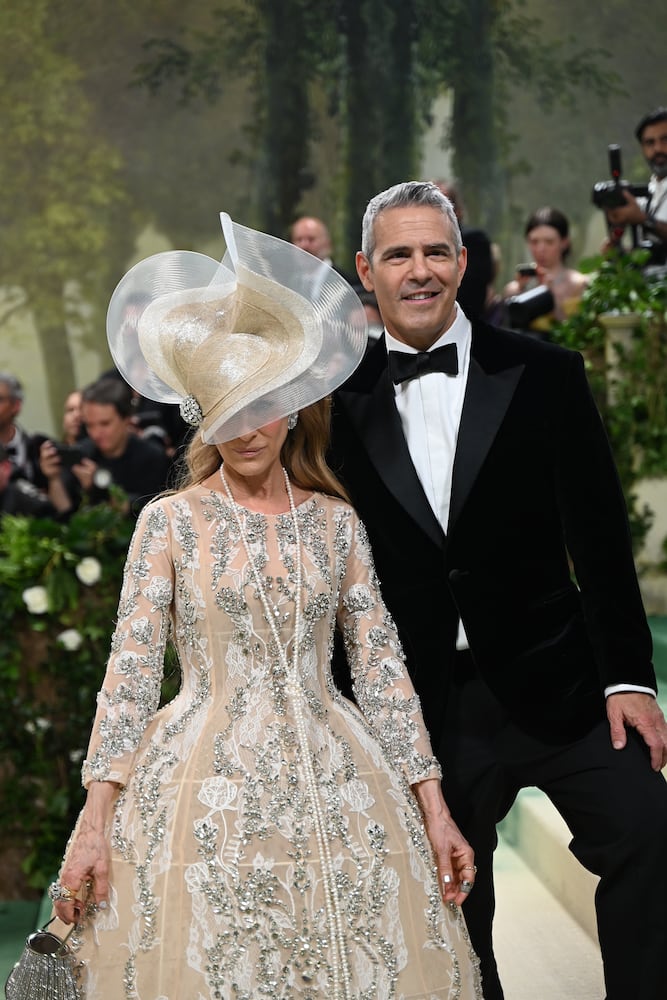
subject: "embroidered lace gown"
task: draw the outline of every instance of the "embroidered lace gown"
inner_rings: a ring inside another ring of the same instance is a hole
[[[77,937],[87,1000],[250,1000],[284,998],[343,1000],[481,998],[474,957],[459,910],[442,905],[429,846],[409,783],[439,774],[391,620],[382,603],[364,528],[348,505],[317,493],[297,507],[302,557],[301,625],[294,676],[296,548],[291,513],[268,516],[240,508],[240,515],[287,654],[281,659],[268,624],[233,512],[224,494],[195,487],[152,503],[141,513],[128,557],[114,638],[83,772],[84,781],[111,780],[122,786],[109,830],[112,846],[110,907],[86,919]],[[329,673],[335,620],[343,630],[360,710],[336,692]],[[157,711],[166,641],[172,635],[184,675],[179,695]]]

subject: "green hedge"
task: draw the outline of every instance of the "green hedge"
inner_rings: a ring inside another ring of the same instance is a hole
[[[20,856],[25,888],[41,891],[59,865],[69,833],[83,800],[80,769],[104,672],[116,614],[124,562],[134,523],[112,505],[100,505],[76,512],[67,523],[13,516],[0,519],[0,716],[3,721],[0,730],[0,851]],[[166,699],[174,693],[178,678],[173,678],[164,693]]]

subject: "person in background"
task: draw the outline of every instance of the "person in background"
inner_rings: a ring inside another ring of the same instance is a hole
[[[480,319],[486,316],[489,289],[494,283],[494,266],[491,243],[488,235],[483,229],[466,225],[464,221],[464,206],[462,197],[457,185],[450,181],[439,180],[434,182],[440,191],[451,201],[458,220],[467,254],[467,266],[460,284],[457,299],[468,319]]]
[[[62,428],[62,441],[64,445],[73,446],[77,444],[84,435],[84,431],[82,415],[82,392],[79,390],[74,390],[66,397],[63,409]]]
[[[296,219],[289,231],[289,241],[294,245],[310,253],[318,259],[331,267],[353,286],[357,283],[356,275],[350,275],[336,265],[332,259],[332,242],[328,227],[321,219],[310,216],[303,216]],[[316,293],[320,290],[315,286]]]
[[[54,518],[58,516],[56,510],[49,500],[41,493],[33,483],[22,478],[20,474],[12,466],[7,450],[4,445],[0,445],[0,517],[6,514],[45,518]]]
[[[560,210],[550,207],[543,207],[534,212],[527,221],[524,232],[532,266],[527,267],[505,286],[503,298],[507,300],[535,286],[545,286],[551,293],[552,301],[550,310],[533,321],[530,328],[537,331],[548,331],[555,321],[562,321],[575,312],[590,280],[588,276],[567,265],[567,258],[571,249],[569,220]]]
[[[40,487],[46,485],[40,480],[39,457],[39,449],[46,436],[42,434],[28,434],[18,421],[24,398],[24,389],[19,379],[9,372],[0,372],[0,443],[6,450],[6,456],[11,464],[14,474],[23,481],[32,483]]]
[[[87,437],[78,444],[82,457],[69,468],[65,467],[57,446],[51,441],[45,441],[40,448],[40,461],[42,472],[48,481],[48,495],[57,510],[63,513],[78,507],[84,497],[93,504],[109,500],[112,485],[120,487],[127,496],[127,512],[135,515],[147,501],[165,488],[170,467],[169,459],[161,446],[139,437],[133,432],[131,422],[132,412],[131,389],[119,378],[103,378],[85,388],[82,394],[82,415]]]
[[[395,621],[443,774],[443,793],[456,823],[475,849],[478,881],[463,910],[481,966],[485,1000],[503,1000],[491,939],[494,910],[493,854],[497,841],[496,824],[506,815],[522,787],[539,786],[553,802],[572,832],[571,850],[582,865],[601,877],[595,900],[608,1000],[664,1000],[667,981],[667,785],[661,771],[667,762],[667,724],[658,703],[651,639],[637,578],[625,502],[606,435],[587,381],[580,353],[467,318],[455,300],[467,260],[453,206],[432,183],[405,182],[375,196],[366,208],[357,265],[364,287],[376,293],[386,332],[348,380],[335,394],[330,465],[342,481],[367,528],[385,602]]]
[[[607,217],[611,226],[622,229],[627,226],[640,227],[642,241],[650,245],[653,252],[652,263],[663,265],[667,263],[667,107],[659,107],[642,117],[636,127],[635,134],[647,163],[652,172],[649,182],[649,198],[636,198],[628,191],[624,191],[625,205],[607,210]]]

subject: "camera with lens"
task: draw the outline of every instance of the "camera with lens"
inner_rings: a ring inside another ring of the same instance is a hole
[[[648,186],[632,184],[627,181],[621,179],[621,147],[617,144],[609,144],[608,149],[610,171],[612,180],[596,182],[592,191],[592,202],[599,208],[605,210],[626,205],[624,190],[628,192],[635,197],[648,197]]]
[[[505,306],[508,325],[515,330],[529,332],[531,324],[540,317],[553,311],[555,303],[551,290],[546,285],[542,284],[529,289],[506,300]]]
[[[75,465],[81,463],[86,456],[80,448],[57,444],[55,444],[56,450],[60,458],[62,465],[67,468],[71,468]]]

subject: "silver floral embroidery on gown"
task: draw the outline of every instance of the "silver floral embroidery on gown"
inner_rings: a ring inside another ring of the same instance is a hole
[[[482,998],[476,963],[459,910],[441,904],[431,853],[409,783],[439,775],[392,621],[382,603],[365,531],[349,505],[317,493],[297,508],[303,567],[297,684],[287,676],[266,619],[233,514],[222,494],[198,487],[154,502],[142,511],[128,556],[112,648],[83,771],[83,780],[113,780],[122,786],[111,826],[112,858],[110,907],[93,915],[81,928],[77,948],[86,965],[87,1000],[256,1000],[260,998],[351,1000]],[[291,514],[269,516],[242,510],[244,528],[290,665],[293,661],[295,611],[295,543]],[[359,709],[338,694],[329,673],[336,619],[343,633]],[[175,642],[184,678],[177,698],[157,711],[167,638]]]

